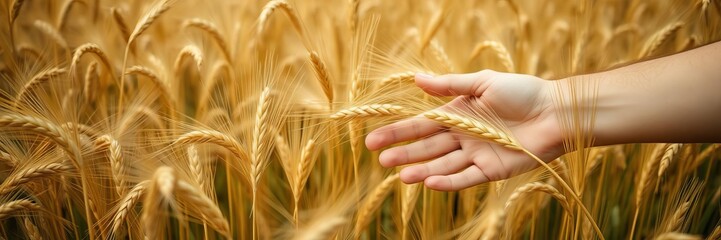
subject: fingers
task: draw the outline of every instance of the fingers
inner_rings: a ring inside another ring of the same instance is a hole
[[[490,70],[484,70],[479,72],[466,74],[449,74],[434,77],[430,75],[419,73],[415,75],[416,85],[418,86],[431,95],[446,96],[465,95],[480,96],[488,86],[492,75],[497,73]]]
[[[458,172],[472,164],[467,155],[463,150],[459,149],[449,153],[441,157],[426,163],[407,167],[401,170],[400,177],[403,182],[409,184],[423,181],[430,176],[439,175],[446,175]]]
[[[369,150],[374,151],[393,144],[406,141],[422,138],[444,129],[442,126],[434,122],[423,117],[415,117],[384,126],[373,131],[366,136],[366,145]]]
[[[445,176],[431,176],[425,179],[424,183],[427,187],[435,190],[446,191],[454,191],[459,190],[483,183],[484,183],[489,181],[481,169],[474,165],[473,165],[460,172]]]
[[[430,137],[426,139],[420,140],[407,145],[395,147],[382,152],[379,157],[379,161],[383,167],[390,167],[408,164],[431,159],[459,148],[460,144],[453,134],[445,132]]]

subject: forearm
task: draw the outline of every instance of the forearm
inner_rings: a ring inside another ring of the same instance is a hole
[[[561,81],[598,81],[598,92],[595,106],[596,116],[593,132],[597,145],[652,142],[721,142],[721,43],[715,43],[697,49],[604,72],[591,74],[578,78],[570,78]]]

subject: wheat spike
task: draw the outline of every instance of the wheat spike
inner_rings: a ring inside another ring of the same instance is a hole
[[[547,194],[556,199],[563,208],[569,213],[573,213],[572,209],[571,209],[566,197],[561,193],[554,187],[548,184],[539,182],[531,182],[517,188],[513,192],[506,201],[505,208],[507,212],[513,204],[523,195],[535,192],[542,192]]]
[[[54,78],[56,78],[68,72],[65,68],[54,67],[54,68],[48,69],[40,72],[31,78],[18,92],[15,99],[16,104],[23,100],[26,94],[34,88],[39,85]]]
[[[267,162],[269,145],[269,128],[268,123],[269,119],[271,96],[271,92],[269,87],[266,87],[260,95],[256,111],[251,150],[251,167],[252,185],[256,187],[253,188],[256,189],[262,173],[262,171]]]
[[[76,166],[82,155],[80,150],[68,132],[54,124],[46,120],[30,116],[20,115],[12,113],[8,113],[0,117],[0,128],[6,128],[24,130],[45,136],[50,139],[62,149],[66,151],[73,162]]]
[[[6,195],[18,187],[27,183],[35,179],[57,175],[62,174],[71,170],[71,166],[64,163],[58,163],[55,162],[43,164],[38,166],[21,168],[19,172],[14,173],[4,181],[0,187],[0,196]]]
[[[111,13],[114,21],[118,27],[119,30],[124,40],[129,40],[130,35],[129,28],[119,9],[115,7],[111,8]]]
[[[315,150],[317,146],[315,141],[311,139],[306,144],[302,150],[296,173],[296,181],[295,188],[297,193],[294,197],[296,202],[300,200],[300,195],[307,181],[313,167],[313,163],[315,162],[313,158]]]
[[[714,229],[708,237],[707,239],[710,240],[717,240],[721,239],[721,226],[718,226],[714,228]]]
[[[694,235],[687,234],[683,233],[673,232],[668,232],[660,235],[655,238],[655,240],[701,240],[701,237]]]
[[[638,185],[637,186],[635,203],[636,203],[637,208],[640,208],[640,205],[643,198],[643,194],[647,188],[651,183],[654,180],[651,173],[659,161],[660,159],[659,155],[661,150],[666,149],[666,145],[664,143],[663,145],[659,145],[654,148],[650,159],[647,160],[642,170]]]
[[[642,49],[640,56],[641,58],[650,56],[654,54],[662,44],[666,42],[672,35],[678,31],[683,27],[684,23],[682,22],[675,22],[665,27],[659,31],[654,34],[646,43]]]
[[[495,41],[484,41],[475,46],[470,55],[469,61],[481,55],[485,49],[489,49],[493,51],[498,59],[499,59],[508,72],[513,72],[515,68],[513,61],[510,54],[504,45],[499,42]]]
[[[413,72],[407,71],[409,72],[405,72],[392,74],[380,80],[380,87],[387,86],[390,84],[411,84],[415,83],[415,73]]]
[[[165,219],[161,213],[167,203],[174,201],[174,194],[176,187],[177,180],[173,168],[166,166],[162,166],[157,168],[151,181],[150,186],[144,198],[143,210],[141,217],[141,221],[147,238],[152,239],[158,239],[165,230]]]
[[[25,1],[26,0],[15,0],[13,3],[12,7],[10,10],[10,25],[12,25],[15,21],[19,15],[21,9]]]
[[[153,22],[154,22],[165,12],[170,9],[170,8],[175,1],[173,0],[161,0],[153,6],[138,22],[130,35],[128,39],[128,45],[130,45],[134,40],[151,26]]]
[[[504,133],[485,125],[478,121],[460,116],[455,114],[443,112],[438,110],[433,110],[428,112],[424,113],[425,117],[448,126],[453,127],[464,132],[472,134],[480,138],[494,142],[495,142],[507,148],[517,150],[521,150],[521,146]]]
[[[53,25],[47,22],[40,20],[35,20],[32,25],[50,38],[58,44],[61,48],[66,49],[67,49],[68,45],[65,39],[64,38]]]
[[[681,231],[681,228],[685,220],[685,217],[690,207],[691,203],[690,201],[686,201],[679,206],[671,217],[669,221],[664,228],[665,232],[676,232]]]
[[[191,27],[197,28],[209,34],[216,42],[220,48],[223,54],[227,61],[231,62],[231,56],[230,51],[226,42],[219,29],[211,22],[207,20],[198,18],[194,18],[186,21],[185,20],[184,27],[188,28]]]
[[[16,166],[19,162],[16,158],[9,154],[0,150],[0,162],[2,162],[6,165],[10,167],[12,167]]]
[[[174,144],[212,143],[220,146],[225,148],[231,152],[237,158],[241,161],[250,161],[250,158],[248,154],[241,146],[236,140],[220,132],[213,130],[197,130],[184,134],[174,141],[173,145]]]
[[[160,95],[168,108],[172,109],[175,105],[175,101],[171,93],[170,87],[167,82],[162,80],[155,72],[148,68],[143,66],[136,66],[131,67],[126,70],[125,74],[136,74],[144,76],[152,82],[154,86],[160,90]]]
[[[126,183],[125,179],[126,169],[121,146],[119,142],[114,138],[107,134],[101,136],[96,139],[96,146],[101,149],[107,149],[109,161],[111,168],[111,176],[115,184],[116,191],[119,196],[124,196],[126,189]]]
[[[196,46],[191,44],[183,47],[177,57],[174,66],[175,71],[177,74],[180,70],[182,66],[183,60],[186,57],[192,57],[196,64],[197,69],[200,70],[203,64],[203,55],[202,51]]]
[[[197,147],[193,145],[189,145],[187,149],[187,153],[189,161],[189,167],[192,173],[195,178],[195,180],[199,187],[201,192],[208,193],[207,189],[205,187],[205,180],[206,176],[203,165],[200,159],[198,152]]]
[[[403,239],[407,239],[406,235],[409,228],[409,223],[415,208],[417,199],[421,188],[421,183],[407,185],[405,184],[401,185],[402,192],[401,207],[402,234],[401,237]]]
[[[97,70],[97,62],[94,61],[90,63],[91,64],[87,67],[83,80],[83,91],[85,99],[85,100],[89,102],[95,99],[96,95],[96,91],[94,91],[93,86],[95,83],[99,81],[100,77]]]
[[[139,183],[134,186],[123,198],[119,203],[119,207],[118,208],[113,216],[112,225],[112,232],[119,232],[120,228],[125,221],[125,219],[129,213],[134,207],[138,200],[143,196],[150,181],[146,180]]]
[[[315,75],[322,88],[323,91],[329,103],[332,103],[334,98],[333,86],[330,77],[330,75],[325,63],[319,56],[316,51],[309,52],[309,57],[312,64]]]
[[[265,32],[265,28],[268,20],[275,10],[279,8],[285,12],[292,24],[294,28],[302,38],[304,35],[301,26],[300,20],[289,3],[284,0],[274,0],[267,3],[264,7],[258,19],[258,35],[261,36]]]
[[[358,210],[358,215],[354,231],[356,236],[360,236],[361,231],[370,223],[373,213],[378,209],[385,198],[391,191],[394,183],[399,179],[399,174],[396,173],[387,177],[365,198],[364,202]]]
[[[71,72],[76,70],[77,65],[80,61],[81,57],[86,53],[92,53],[96,55],[107,68],[108,70],[112,72],[112,66],[109,61],[107,56],[102,50],[99,46],[93,43],[86,43],[76,48],[76,49],[73,55],[69,69]]]
[[[404,115],[405,113],[403,107],[397,105],[385,104],[371,104],[367,105],[352,107],[338,111],[330,116],[331,119],[342,120],[354,119],[358,118],[371,117],[385,116],[398,115]]]
[[[314,221],[314,224],[311,225],[302,230],[300,230],[294,235],[293,240],[308,240],[329,239],[333,238],[333,233],[337,232],[341,226],[347,222],[347,220],[341,217],[335,217],[322,221]]]
[[[23,217],[23,226],[29,240],[41,240],[43,239],[41,234],[36,225],[32,223],[32,222],[29,217],[25,217],[24,219]]]
[[[0,220],[3,220],[14,215],[18,212],[27,211],[32,211],[41,209],[39,205],[32,201],[27,199],[22,199],[20,200],[15,200],[8,202],[3,203],[0,207]]]
[[[668,167],[676,154],[683,145],[684,144],[669,144],[666,148],[659,164],[658,175],[657,173],[658,178],[662,178],[661,177]]]
[[[197,210],[206,221],[217,231],[225,236],[230,237],[229,226],[227,220],[223,217],[222,213],[216,204],[203,193],[194,188],[192,185],[182,180],[177,180],[175,188],[175,192],[179,197],[177,198],[187,201],[189,205],[199,209]]]

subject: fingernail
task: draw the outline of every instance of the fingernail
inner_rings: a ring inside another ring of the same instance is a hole
[[[416,73],[415,76],[416,81],[431,81],[434,77],[431,75],[424,73]]]

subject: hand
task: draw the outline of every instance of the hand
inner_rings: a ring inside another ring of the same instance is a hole
[[[538,166],[537,162],[522,152],[509,149],[444,127],[431,120],[419,116],[382,127],[371,132],[366,139],[366,146],[371,150],[375,150],[406,141],[416,141],[406,145],[393,147],[382,152],[378,159],[385,168],[432,160],[424,163],[407,167],[401,170],[401,180],[408,184],[423,181],[426,186],[432,189],[445,191],[462,189],[486,182],[500,180],[528,171]],[[561,133],[553,103],[551,82],[528,75],[501,73],[487,70],[466,74],[453,74],[434,77],[423,74],[416,74],[416,84],[429,94],[441,96],[460,96],[440,108],[462,110],[493,110],[507,127],[522,146],[545,161],[553,160],[563,154],[563,147]]]

